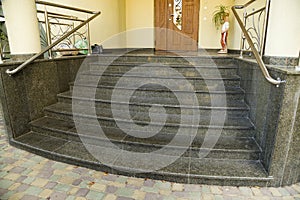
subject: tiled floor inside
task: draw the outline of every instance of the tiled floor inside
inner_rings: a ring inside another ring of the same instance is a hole
[[[234,199],[238,200],[247,199],[259,200],[276,199],[292,200],[293,199],[300,200],[300,183],[288,187],[276,188],[240,187],[226,187],[202,185],[194,185],[182,184],[146,179],[127,177],[109,174],[80,167],[57,162],[20,150],[9,145],[7,139],[3,122],[3,118],[1,114],[0,117],[0,199],[31,200],[39,199],[52,200],[69,200],[74,199],[79,200],[84,199],[99,200],[103,199],[108,200],[129,200],[133,199],[142,200],[194,200],[219,200],[226,199],[230,200]]]

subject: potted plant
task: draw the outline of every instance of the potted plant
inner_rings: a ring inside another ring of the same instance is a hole
[[[228,15],[229,11],[228,6],[220,5],[218,6],[216,6],[216,10],[213,12],[213,16],[212,20],[215,25],[215,26],[218,30],[219,28],[224,22],[224,16]]]

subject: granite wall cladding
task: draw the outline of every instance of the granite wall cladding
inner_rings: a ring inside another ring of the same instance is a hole
[[[0,65],[0,96],[6,125],[9,138],[15,138],[29,131],[28,123],[31,121],[43,116],[43,108],[56,102],[57,100],[57,94],[65,91],[69,89],[69,83],[75,79],[78,70],[85,57],[70,57],[68,58],[63,58],[51,60],[39,60],[29,65],[18,73],[12,76],[9,76],[4,72],[8,69],[14,68],[22,64],[19,62],[11,62]]]
[[[245,91],[245,100],[251,110],[249,118],[250,117],[256,127],[257,131],[255,137],[263,151],[261,159],[269,175],[274,177],[274,181],[272,184],[277,186],[288,185],[299,181],[300,171],[300,167],[299,163],[300,157],[300,112],[299,108],[300,84],[300,73],[291,68],[269,67],[270,75],[275,78],[279,77],[283,80],[287,80],[287,83],[277,87],[267,82],[263,76],[261,71],[255,62],[249,60],[235,59],[239,68],[239,74],[241,77],[241,86]]]

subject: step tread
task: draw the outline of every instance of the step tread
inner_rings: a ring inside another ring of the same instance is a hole
[[[148,84],[138,88],[139,89],[126,86],[127,87],[123,86],[108,85],[101,83],[96,85],[97,88],[114,89],[134,90],[143,91],[162,92],[169,92],[169,90],[165,87],[154,84],[152,85]],[[193,89],[193,93],[203,93],[222,94],[226,94],[224,93],[233,94],[240,94],[244,93],[244,90],[238,86],[225,86],[222,88],[217,88],[214,86],[206,86],[206,88],[201,90],[199,89]],[[69,84],[70,86],[95,88],[95,86],[94,82],[89,80],[84,80],[86,81],[81,81],[74,83],[76,82],[70,82]],[[175,92],[178,92],[191,93],[190,91],[179,90]]]
[[[176,76],[166,76],[164,75],[160,76],[147,73],[141,74],[134,74],[114,73],[108,73],[106,72],[100,75],[99,73],[92,73],[89,71],[84,71],[86,72],[82,72],[76,76],[79,78],[84,78],[81,76],[86,76],[94,78],[95,77],[113,77],[140,78],[167,79],[178,79],[197,80],[240,80],[240,77],[237,75],[227,75],[221,76],[209,75],[205,75],[205,77],[199,76],[183,76],[182,74],[182,77]]]
[[[163,67],[182,68],[218,68],[231,69],[235,69],[239,68],[235,65],[234,64],[230,65],[224,65],[212,66],[206,65],[202,66],[198,64],[190,64],[184,63],[180,64],[174,63],[163,63],[163,65],[159,65],[152,63],[150,64],[146,62],[126,62],[118,63],[120,62],[105,63],[93,62],[89,64],[91,65],[102,66],[123,66],[127,67],[130,66],[149,67],[149,66],[154,67]]]
[[[262,165],[259,161],[239,160],[222,160],[212,159],[186,158],[182,157],[166,167],[150,173],[156,174],[160,174],[172,176],[177,176],[195,178],[222,179],[257,180],[266,181],[270,180],[267,175]],[[43,151],[52,152],[52,154],[60,155],[64,157],[64,159],[75,159],[78,161],[86,162],[93,164],[102,164],[87,151],[86,146],[79,142],[70,141],[62,139],[50,137],[39,133],[31,132],[15,139],[16,141],[26,145],[27,148],[33,148],[37,151]],[[139,161],[136,157],[129,157],[122,154],[118,158],[114,163],[114,166],[121,170],[122,168],[122,164],[130,162],[137,170],[139,164],[142,168]],[[90,147],[94,147],[94,145],[90,145]]]
[[[253,125],[249,119],[245,117],[241,117],[237,118],[226,118],[225,122],[223,127],[222,122],[216,122],[221,124],[217,124],[209,125],[211,127],[216,127],[225,128],[241,128],[254,129]],[[72,108],[72,104],[58,102],[58,103],[48,106],[44,108],[45,111],[63,114],[73,116]],[[85,106],[78,105],[77,108],[80,112],[78,115],[79,116],[93,118],[87,111],[89,107]],[[211,121],[210,117],[201,116],[199,126],[207,124]],[[99,117],[98,115],[98,119],[104,119],[117,121],[128,122],[128,120],[126,120],[108,117]],[[110,109],[106,109],[106,110],[98,108],[96,108],[96,112],[99,113],[108,113],[104,111],[111,111]],[[192,119],[194,117],[191,115],[184,115],[178,116],[178,117],[174,115],[174,119],[179,118],[184,116],[188,119]],[[149,123],[145,121],[135,120],[136,123],[144,123],[144,121],[147,125]],[[149,115],[149,113],[141,113],[140,116],[144,116]],[[163,125],[175,125],[177,124],[169,123],[164,123]],[[139,118],[138,114],[133,118],[137,119]],[[162,124],[158,122],[157,122],[156,124]],[[120,111],[118,114],[122,114]],[[186,124],[182,124],[183,127]]]
[[[82,96],[84,97],[73,96],[73,92],[71,91],[67,91],[56,95],[60,98],[74,99],[90,101],[95,102],[111,103],[118,104],[123,104],[147,106],[149,106],[153,105],[153,104],[146,102],[129,102],[129,103],[118,101],[114,101],[101,98],[96,98],[98,99],[93,98],[93,99],[86,97]],[[198,106],[182,105],[181,108],[189,108],[208,109],[217,109],[236,110],[249,110],[249,106],[243,101],[227,101],[227,106],[225,107],[217,107],[209,105],[203,106]],[[164,104],[165,107],[180,107],[179,105],[169,104]],[[147,97],[147,101],[151,101],[151,97]],[[169,98],[164,98],[168,101],[165,102],[169,102],[170,101]]]
[[[173,138],[168,134],[157,134],[156,137],[152,137],[144,139],[130,136],[116,128],[105,128],[105,133],[107,137],[114,142],[118,142],[132,144],[136,144],[152,146],[161,147],[169,143]],[[214,147],[215,150],[249,152],[260,152],[260,149],[254,139],[250,137],[229,137],[221,136],[218,141],[218,142]],[[48,130],[64,134],[69,134],[78,136],[78,134],[74,123],[50,117],[43,117],[31,122],[30,125],[36,127],[41,129],[39,130]],[[84,136],[89,136],[96,139],[108,139],[98,133],[98,127],[91,125],[85,125],[86,132]],[[203,137],[195,137],[192,144],[192,148],[200,148],[203,142]],[[190,136],[181,135],[183,139]],[[178,146],[180,146],[180,141],[177,142]]]

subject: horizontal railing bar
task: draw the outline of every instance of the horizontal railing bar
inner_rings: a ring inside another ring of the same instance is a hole
[[[50,17],[53,18],[65,20],[76,21],[83,22],[86,20],[76,18],[72,18],[64,17],[56,16],[48,15],[49,17],[50,19]]]
[[[75,51],[90,50],[86,48],[74,49],[75,48],[71,49],[55,49],[51,51],[56,52],[62,52]]]
[[[77,18],[77,17],[69,15],[68,15],[57,13],[47,11],[48,14],[59,16],[65,17],[76,18]],[[38,13],[44,14],[46,12],[43,10],[37,10]]]
[[[265,10],[267,8],[265,7],[262,8],[251,13],[246,15],[245,18],[247,18],[253,15],[255,15],[255,14]]]
[[[72,26],[72,24],[61,23],[55,22],[49,22],[50,24],[61,25],[68,26]],[[45,21],[41,21],[39,20],[40,23],[47,23]]]
[[[243,5],[245,7],[247,7],[256,1],[257,0],[252,0]]]
[[[31,63],[38,58],[51,49],[58,44],[64,40],[72,34],[84,26],[92,20],[101,14],[100,10],[99,12],[94,13],[94,15],[90,17],[84,22],[77,26],[69,32],[64,35],[59,39],[57,40],[46,48],[39,53],[38,53],[29,59],[27,60],[22,64],[16,68],[14,69],[7,69],[6,72],[7,74],[12,75],[17,73],[27,66],[27,65]]]
[[[67,6],[59,4],[53,3],[42,1],[36,0],[36,4],[39,4],[49,6],[61,8],[75,11],[82,12],[90,14],[96,14],[97,12],[84,9],[77,8],[69,6]]]

